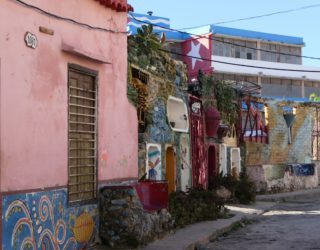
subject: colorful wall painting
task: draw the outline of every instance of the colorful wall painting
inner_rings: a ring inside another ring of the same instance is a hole
[[[2,206],[3,215],[2,218],[2,224],[3,228],[2,233],[2,249],[30,249],[63,250],[86,249],[90,248],[94,244],[94,239],[98,232],[99,219],[97,205],[90,205],[67,207],[67,189],[54,190],[54,191],[7,195],[3,195]]]
[[[315,165],[314,163],[311,163],[307,164],[291,164],[287,165],[285,171],[287,171],[291,174],[289,175],[302,176],[313,176],[315,173]]]
[[[180,141],[180,159],[181,183],[181,189],[184,193],[185,192],[189,189],[187,188],[191,188],[191,174],[190,155],[189,136],[186,134],[181,134]]]
[[[161,172],[162,172],[161,153],[161,145],[159,144],[147,144],[147,160],[146,169],[147,179],[152,180],[162,180],[162,176]]]

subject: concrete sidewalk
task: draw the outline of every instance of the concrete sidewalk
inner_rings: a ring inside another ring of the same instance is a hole
[[[194,224],[190,225],[178,230],[174,234],[167,236],[161,240],[157,240],[151,243],[145,247],[139,249],[148,250],[160,250],[164,249],[169,250],[186,250],[194,250],[197,244],[205,244],[214,239],[225,232],[229,231],[235,224],[246,218],[250,219],[261,214],[272,207],[277,203],[273,202],[258,202],[253,205],[248,206],[242,205],[234,205],[226,206],[234,216],[230,218],[226,219],[220,219],[213,221],[207,221]]]

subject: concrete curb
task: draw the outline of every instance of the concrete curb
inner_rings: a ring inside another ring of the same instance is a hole
[[[314,188],[316,189],[301,190],[293,192],[281,193],[273,194],[261,195],[257,195],[256,200],[256,201],[271,202],[283,202],[294,201],[300,199],[305,199],[320,198],[320,188]]]
[[[203,239],[197,241],[192,243],[183,249],[186,250],[192,250],[196,249],[196,246],[199,245],[203,245],[207,244],[211,241],[213,241],[217,239],[220,236],[232,230],[232,228],[244,219],[248,218],[245,216],[238,215],[234,216],[234,221],[230,221],[227,224],[213,232],[211,235],[209,235]]]
[[[243,219],[242,215],[238,214],[231,218],[227,219],[220,219],[213,221],[207,221],[194,224],[190,225],[178,230],[173,234],[166,237],[160,240],[156,240],[145,247],[140,249],[147,250],[194,250],[197,244],[205,244],[210,242],[210,240],[214,239],[225,232],[229,231],[234,225]]]

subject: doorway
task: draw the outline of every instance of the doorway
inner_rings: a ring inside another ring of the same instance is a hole
[[[169,194],[172,192],[174,192],[176,188],[175,181],[175,155],[174,150],[172,146],[169,146],[166,150],[166,178],[168,182],[168,190]]]
[[[216,151],[216,147],[214,145],[210,145],[208,149],[208,170],[209,186],[213,184],[214,179],[217,174],[217,162]]]

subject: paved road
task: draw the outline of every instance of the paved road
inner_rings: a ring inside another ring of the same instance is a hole
[[[231,232],[226,236],[218,238],[218,240],[209,244],[203,249],[226,250],[279,250],[294,249],[305,250],[303,249],[313,250],[320,249],[320,200],[300,200],[289,203],[282,203],[274,207],[268,212],[259,217],[256,222],[238,230]]]

